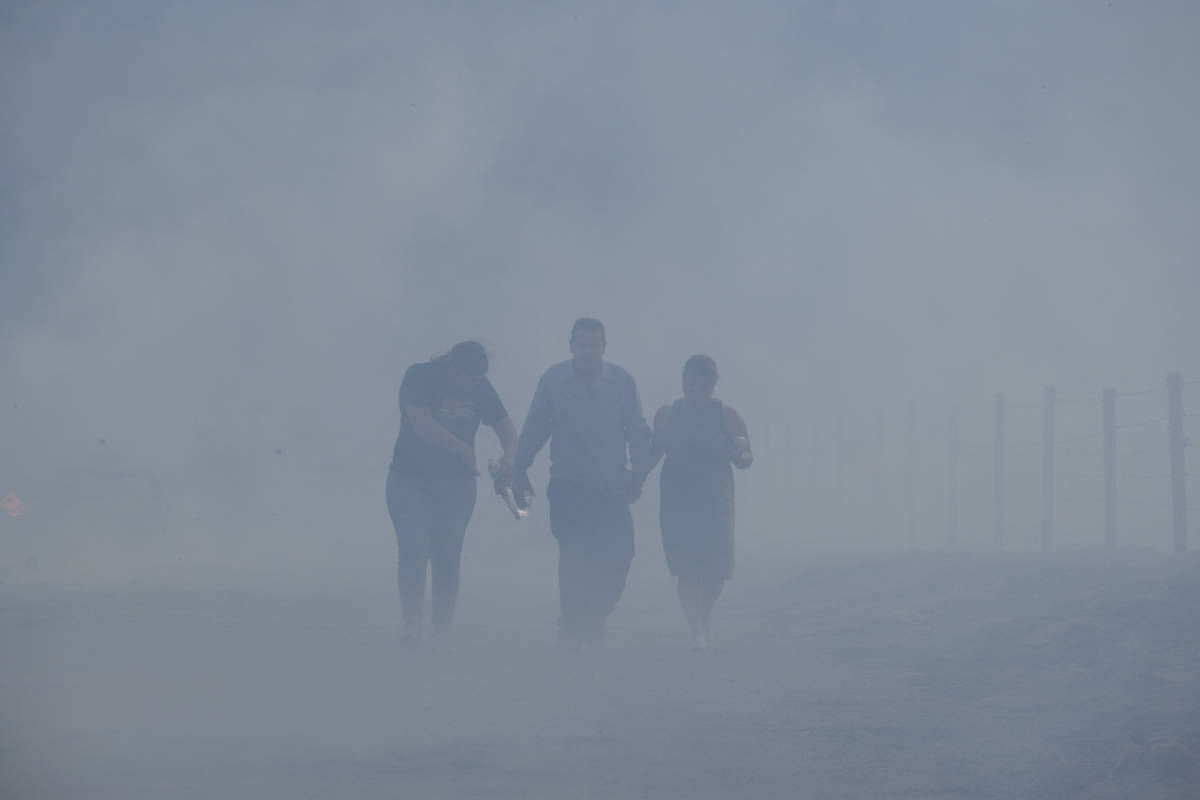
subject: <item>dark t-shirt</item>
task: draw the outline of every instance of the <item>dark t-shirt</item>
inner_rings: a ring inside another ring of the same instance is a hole
[[[458,456],[439,445],[422,438],[413,430],[406,407],[412,405],[430,408],[436,421],[464,442],[474,447],[475,434],[480,424],[495,425],[507,417],[507,413],[491,382],[485,376],[467,398],[456,401],[448,396],[449,377],[446,364],[434,361],[411,365],[406,371],[399,392],[399,403],[401,411],[401,428],[395,444],[391,469],[436,477],[470,476],[471,472]]]

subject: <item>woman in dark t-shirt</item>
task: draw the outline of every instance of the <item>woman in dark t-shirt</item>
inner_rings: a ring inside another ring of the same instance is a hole
[[[745,423],[736,410],[712,396],[718,376],[714,360],[705,355],[695,355],[688,359],[683,370],[683,397],[656,412],[653,429],[654,462],[666,454],[660,477],[660,524],[665,556],[670,573],[678,578],[678,595],[697,649],[707,649],[712,645],[711,614],[726,580],[732,578],[734,566],[734,481],[731,465],[745,470],[753,461]]]
[[[501,473],[510,478],[517,444],[517,433],[491,382],[487,379],[488,357],[479,342],[468,341],[459,343],[446,355],[407,368],[399,392],[401,422],[387,481],[387,503],[398,545],[397,579],[404,622],[401,641],[414,645],[420,642],[424,613],[426,571],[432,566],[432,622],[435,636],[445,635],[450,625],[457,596],[462,545],[476,499],[477,469],[474,438],[480,423],[494,428],[504,451],[499,463]]]

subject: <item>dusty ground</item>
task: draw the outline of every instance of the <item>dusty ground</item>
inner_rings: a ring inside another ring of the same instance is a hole
[[[546,591],[519,591],[477,581],[465,588],[455,638],[441,650],[404,654],[393,640],[394,599],[385,588],[210,587],[16,585],[0,588],[0,795],[23,798],[438,798],[443,797],[1196,798],[1200,790],[1200,561],[1134,553],[1122,557],[996,558],[936,555],[783,569],[771,580],[732,583],[720,609],[720,647],[711,653],[688,653],[674,608],[633,591],[619,611],[605,652],[568,655],[553,649]]]

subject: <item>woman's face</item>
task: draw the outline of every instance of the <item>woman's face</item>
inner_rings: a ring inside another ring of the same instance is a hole
[[[693,370],[683,374],[683,390],[685,398],[691,401],[699,401],[711,399],[715,386],[712,376],[701,371]]]
[[[458,396],[465,396],[471,393],[479,386],[485,375],[474,376],[459,372],[452,366],[448,368],[448,373],[450,380],[450,388],[452,393]]]

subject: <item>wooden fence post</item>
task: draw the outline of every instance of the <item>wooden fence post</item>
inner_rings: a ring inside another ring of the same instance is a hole
[[[1104,458],[1104,509],[1106,546],[1111,548],[1116,546],[1118,537],[1118,515],[1116,460],[1116,388],[1107,388],[1103,390],[1102,411]]]
[[[948,489],[947,539],[947,547],[957,546],[959,536],[958,515],[958,507],[959,463],[960,459],[959,444],[959,410],[956,406],[952,411],[947,423]]]
[[[890,518],[890,510],[884,500],[885,473],[886,425],[886,418],[881,408],[875,408],[872,429],[871,455],[872,461],[872,497],[869,507],[874,510],[868,522],[872,525],[871,536],[878,536],[887,529]]]
[[[1182,391],[1183,387],[1182,375],[1178,372],[1173,372],[1168,375],[1168,424],[1171,477],[1172,513],[1174,549],[1178,554],[1187,550],[1187,516],[1185,466],[1185,453],[1186,441],[1184,436]]]
[[[906,510],[907,541],[910,548],[915,546],[916,536],[916,515],[915,486],[917,466],[916,415],[915,403],[909,402],[906,412],[905,443],[905,467],[904,486]]]
[[[993,544],[996,549],[1003,549],[1005,534],[1005,484],[1006,410],[1005,395],[997,392],[995,399],[993,458],[993,517],[992,534]]]
[[[1050,549],[1054,538],[1054,497],[1055,425],[1055,413],[1056,391],[1054,386],[1044,388],[1042,404],[1042,482],[1041,509],[1041,544],[1044,549]]]

